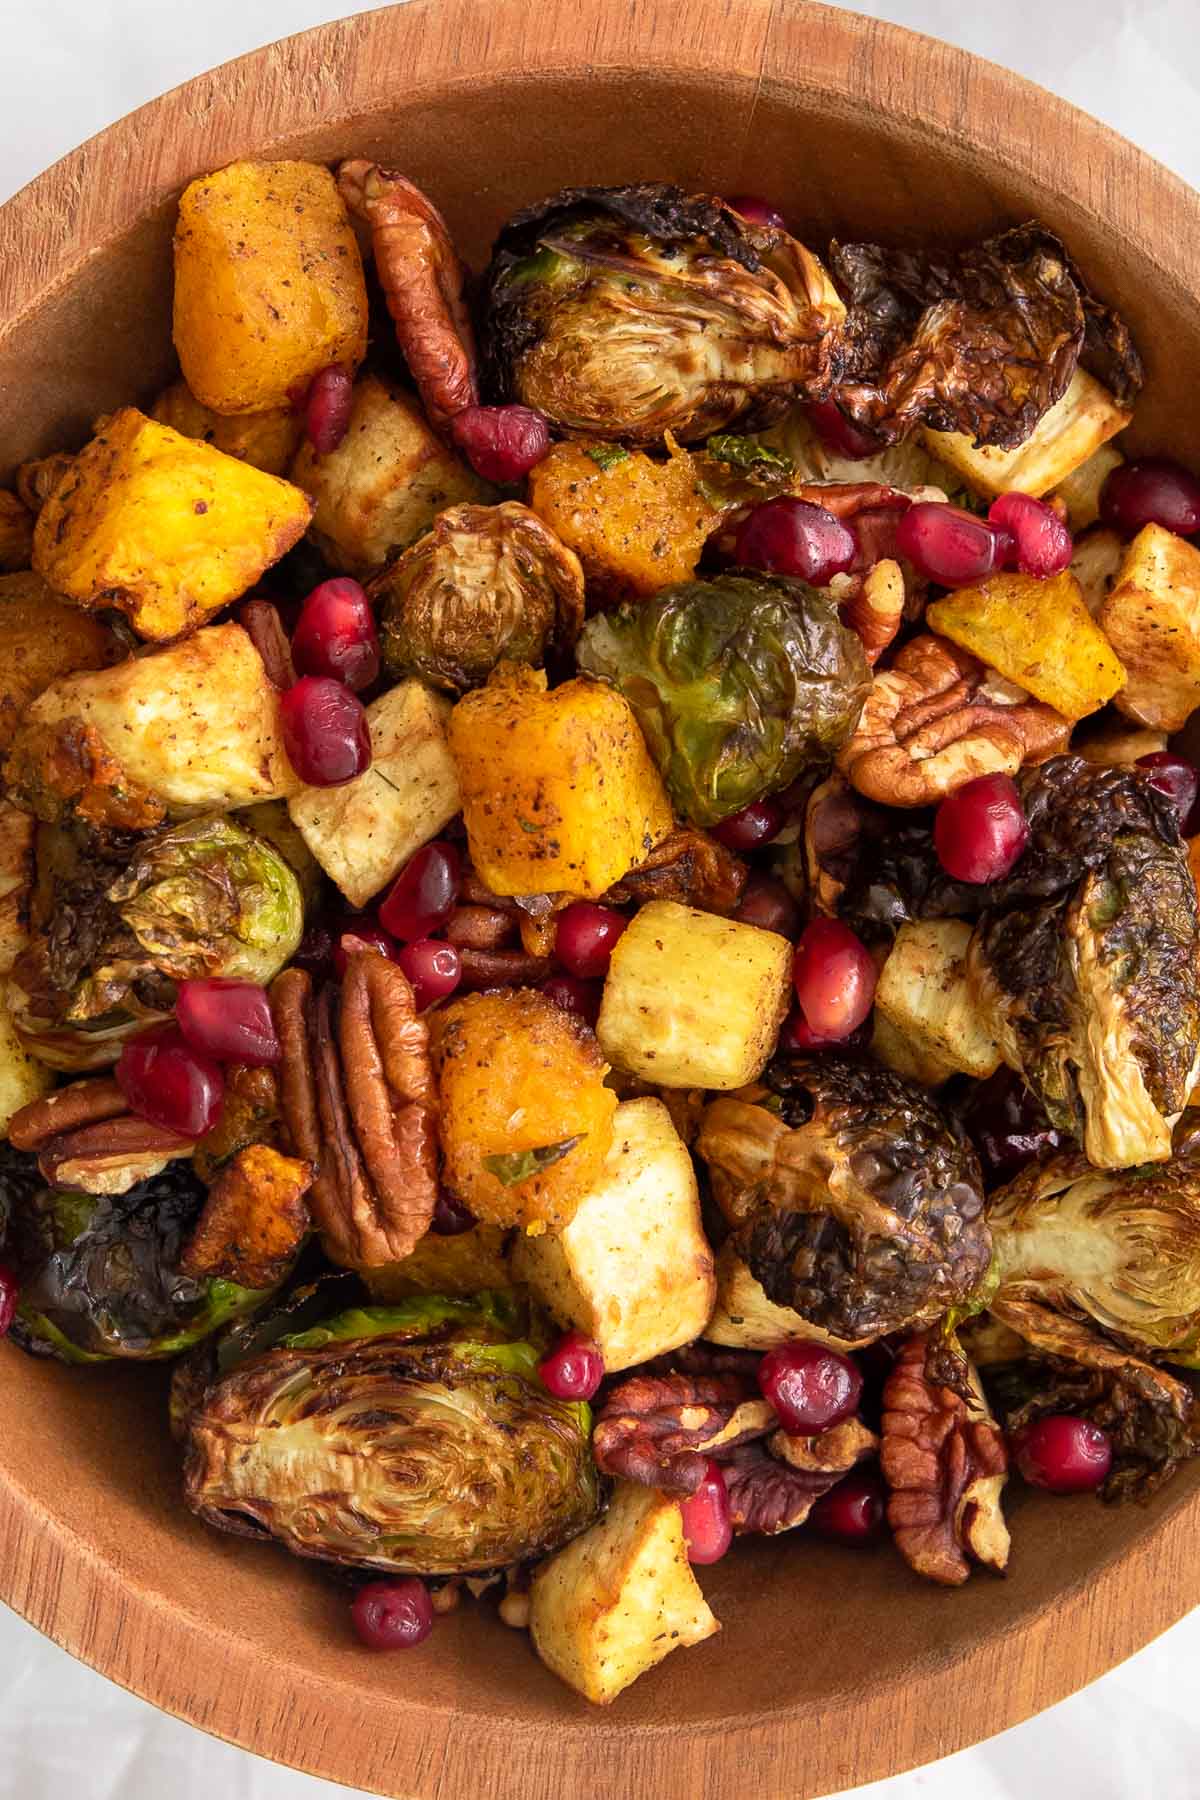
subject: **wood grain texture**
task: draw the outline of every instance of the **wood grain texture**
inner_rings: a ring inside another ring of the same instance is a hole
[[[1018,1491],[1012,1503],[1013,1573],[948,1595],[915,1581],[889,1553],[863,1556],[799,1540],[751,1544],[703,1577],[723,1633],[668,1661],[604,1713],[586,1707],[536,1664],[526,1640],[471,1607],[444,1621],[419,1655],[372,1659],[347,1633],[343,1590],[308,1565],[204,1531],[180,1510],[176,1456],[162,1428],[163,1380],[152,1373],[52,1369],[0,1348],[0,1595],[71,1651],[173,1713],[269,1757],[382,1794],[440,1800],[562,1800],[563,1796],[819,1795],[948,1753],[1063,1697],[1136,1649],[1200,1601],[1200,1466],[1147,1508],[1118,1511]],[[242,154],[382,155],[430,187],[474,260],[508,210],[560,184],[657,176],[719,191],[766,191],[816,243],[839,229],[894,238],[959,237],[1037,212],[1062,231],[1099,289],[1134,321],[1151,373],[1138,436],[1200,460],[1200,413],[1188,404],[1186,375],[1200,369],[1200,201],[1175,178],[1094,122],[1006,72],[893,27],[795,0],[416,0],[277,44],[186,85],[84,145],[0,210],[0,478],[19,459],[82,437],[93,414],[134,395],[147,399],[169,372],[169,244],[173,198],[190,177]]]

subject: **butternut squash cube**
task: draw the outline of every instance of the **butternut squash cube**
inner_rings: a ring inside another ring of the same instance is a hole
[[[1098,613],[1098,621],[1126,666],[1126,684],[1115,700],[1119,711],[1139,723],[1170,732],[1178,731],[1200,703],[1200,549],[1155,523],[1145,526],[1128,546],[1114,582]]]
[[[200,403],[181,379],[163,391],[154,403],[151,416],[187,437],[205,441],[224,453],[273,475],[284,476],[303,436],[303,415],[290,405],[262,412],[223,416]]]
[[[928,606],[926,617],[930,628],[968,651],[1072,722],[1099,709],[1123,687],[1126,673],[1107,635],[1091,618],[1078,582],[1069,570],[1046,580],[1014,573],[991,576],[974,587],[957,590]]]
[[[30,703],[58,677],[81,671],[101,668],[116,660],[121,650],[108,626],[60,600],[41,577],[30,570],[0,577],[0,752],[8,748]]]
[[[1121,409],[1108,391],[1083,369],[1077,368],[1062,398],[1046,412],[1027,441],[1012,451],[994,447],[977,448],[969,434],[940,432],[923,428],[922,435],[931,452],[960,476],[975,493],[988,499],[1012,489],[1040,497],[1063,485],[1106,442],[1129,424],[1133,414]]]
[[[0,573],[22,571],[30,566],[34,527],[34,515],[17,494],[9,490],[0,490]]]

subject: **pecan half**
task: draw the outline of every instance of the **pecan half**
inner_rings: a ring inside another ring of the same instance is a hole
[[[881,1466],[891,1492],[887,1515],[898,1549],[915,1572],[943,1585],[961,1585],[969,1576],[972,1559],[1002,1573],[1008,1562],[1009,1536],[999,1502],[1008,1467],[1004,1438],[988,1412],[973,1370],[970,1377],[975,1399],[971,1405],[951,1389],[935,1385],[926,1377],[926,1339],[919,1335],[903,1346],[884,1387]]]
[[[278,689],[284,690],[294,684],[296,675],[289,641],[276,606],[271,601],[256,599],[244,602],[238,611],[238,621],[249,636],[263,663],[268,680]]]
[[[892,666],[874,679],[854,734],[836,755],[837,766],[859,793],[884,804],[902,807],[928,806],[981,774],[1014,773],[1026,762],[1042,762],[1065,748],[1070,736],[1070,723],[1042,702],[1004,705],[975,698],[985,678],[984,666],[959,648],[928,634],[915,638],[898,653]]]
[[[751,1438],[764,1435],[776,1423],[772,1411],[759,1397],[752,1381],[741,1374],[687,1375],[679,1372],[660,1375],[640,1374],[618,1384],[607,1396],[597,1418],[592,1442],[597,1465],[603,1472],[654,1487],[667,1494],[689,1495],[698,1489],[711,1453],[728,1454]]]
[[[313,1164],[289,1157],[261,1143],[241,1151],[218,1175],[180,1260],[181,1270],[195,1277],[222,1277],[250,1289],[262,1290],[276,1286],[286,1274],[311,1226],[304,1197],[313,1183]]]
[[[460,903],[447,920],[445,931],[447,941],[459,948],[488,951],[511,945],[518,932],[518,922],[514,915],[493,906],[471,903]],[[554,935],[551,931],[551,948]]]
[[[128,1113],[123,1116],[108,1118],[50,1139],[40,1145],[38,1166],[48,1185],[102,1195],[123,1195],[140,1182],[160,1173],[171,1159],[191,1156],[195,1142]]]
[[[115,1080],[109,1077],[95,1077],[74,1082],[19,1108],[10,1121],[7,1136],[15,1149],[34,1152],[54,1138],[127,1113],[128,1105]]]
[[[351,214],[370,225],[376,269],[402,352],[432,424],[443,430],[455,415],[478,401],[474,336],[465,296],[467,272],[455,251],[444,219],[427,197],[402,175],[361,158],[342,162],[337,177],[342,198]]]

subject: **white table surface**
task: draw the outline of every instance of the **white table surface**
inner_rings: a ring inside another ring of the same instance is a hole
[[[45,0],[0,0],[0,200],[77,143],[160,91],[259,44],[360,8],[311,0]],[[275,1767],[167,1718],[72,1660],[0,1607],[0,1795],[5,1800],[343,1800],[351,1790]],[[855,1791],[858,1800],[1164,1800],[1195,1800],[1200,1794],[1200,1613],[1090,1688],[1021,1727],[936,1765]],[[986,7],[977,0],[895,0],[857,10],[930,32],[1013,67],[1101,117],[1200,187],[1200,11],[1195,0],[1007,0]]]

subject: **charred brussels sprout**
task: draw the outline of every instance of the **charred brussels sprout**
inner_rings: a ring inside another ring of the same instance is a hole
[[[581,670],[613,682],[632,705],[678,811],[699,826],[713,825],[762,795],[788,785],[808,763],[827,760],[853,730],[869,685],[869,672],[859,639],[842,625],[830,600],[798,580],[736,574],[677,585],[652,598],[591,619],[584,629],[576,656]]]
[[[772,1302],[791,1309],[819,1330],[850,1344],[928,1325],[975,1294],[988,1270],[990,1246],[979,1165],[960,1130],[919,1084],[840,1055],[776,1057],[758,1084],[708,1105],[696,1147],[708,1166],[714,1195],[732,1229],[734,1247]]]
[[[551,644],[568,650],[574,643],[583,620],[584,582],[579,560],[532,510],[514,501],[494,506],[461,505],[440,513],[433,527],[373,582],[371,594],[382,606],[381,619],[385,664],[393,676],[413,673],[456,694],[483,684],[502,658],[541,666]]]
[[[648,183],[625,187],[572,189],[516,215],[500,234],[485,281],[484,345],[490,397],[534,406],[567,433],[652,444],[669,431],[682,441],[695,442],[743,415],[795,397],[822,398],[829,391],[838,325],[845,311],[821,263],[784,230],[750,225],[721,202],[662,184]]]
[[[120,1196],[100,1197],[43,1187],[15,1202],[9,1236],[20,1282],[20,1306],[12,1331],[17,1342],[30,1352],[77,1364],[115,1360],[158,1360],[178,1355],[219,1327],[261,1305],[268,1295],[216,1279],[195,1279],[180,1272],[180,1257],[205,1200],[205,1189],[185,1165],[176,1164]]]
[[[499,1567],[552,1551],[588,1526],[599,1508],[598,1480],[590,1448],[590,1409],[550,1397],[536,1374],[538,1347],[518,1335],[519,1306],[507,1296],[485,1295],[473,1301],[427,1295],[395,1308],[355,1308],[249,1359],[209,1388],[187,1419],[186,1498],[207,1522],[242,1535],[276,1538],[296,1554],[362,1567],[433,1574],[467,1573]]]

